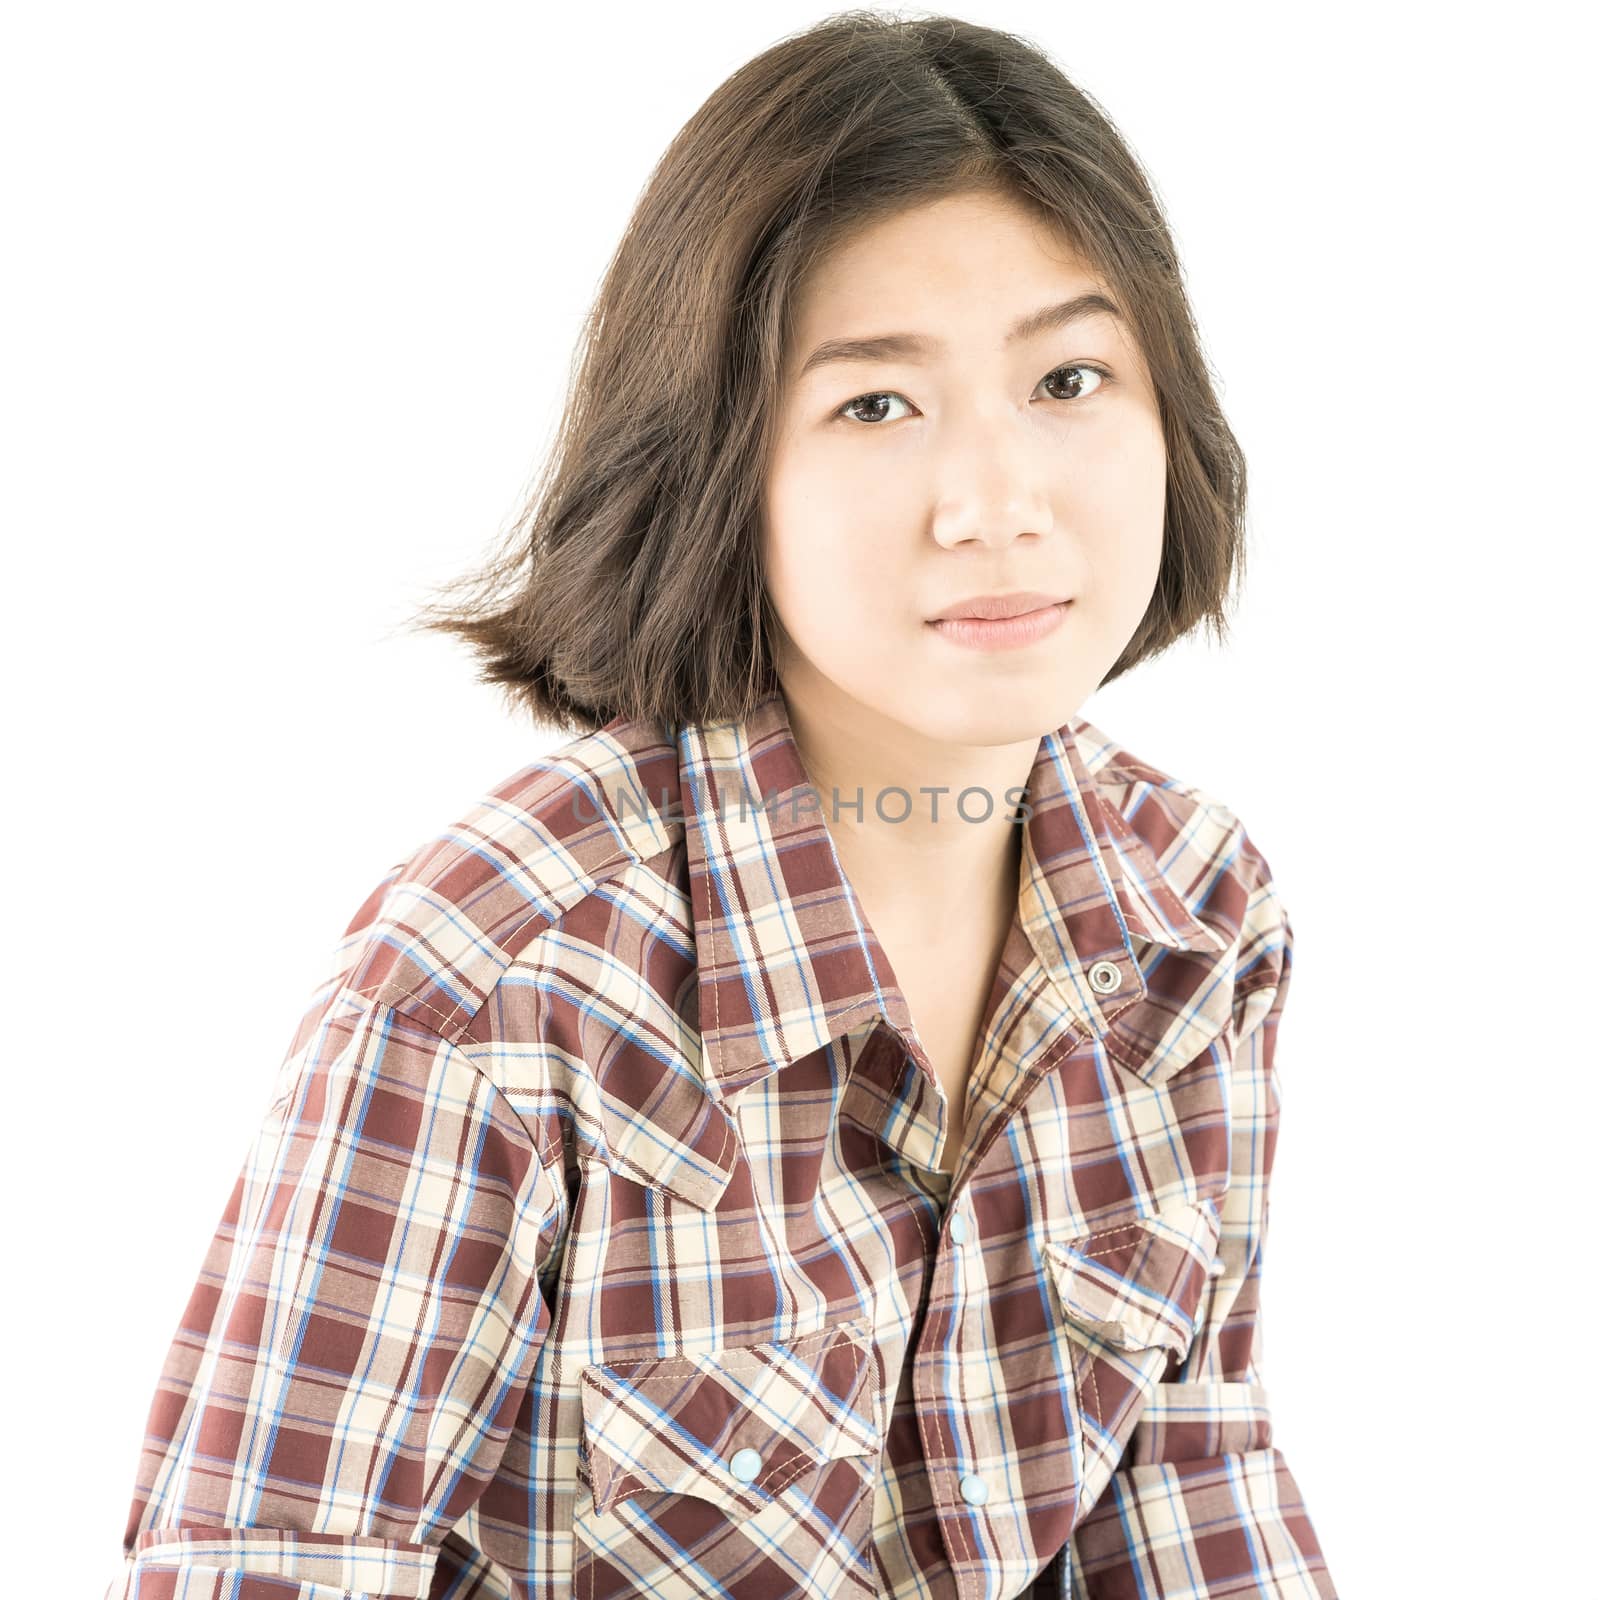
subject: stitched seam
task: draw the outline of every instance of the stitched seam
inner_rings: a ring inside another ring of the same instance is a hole
[[[571,772],[562,775],[562,783],[584,792],[581,778],[595,779],[593,786],[603,801],[607,818],[622,841],[622,855],[611,859],[600,869],[608,875],[596,880],[591,878],[583,894],[569,906],[562,907],[549,926],[554,927],[577,905],[581,904],[618,873],[641,863],[641,858],[629,847],[626,828],[618,817],[595,767],[577,763]],[[510,928],[495,935],[490,941],[497,952],[504,954],[503,947],[532,922],[545,914],[545,908],[541,906],[533,909]],[[511,957],[500,969],[494,983],[481,995],[466,1022],[466,1027],[485,1003],[515,958]],[[470,996],[463,995],[449,1015],[448,1022],[452,1023]]]
[[[1152,1050],[1136,1061],[1123,1054],[1106,1035],[1103,1041],[1105,1050],[1122,1067],[1140,1077],[1145,1075]],[[1231,1023],[1230,1018],[1215,1032],[1207,1037],[1177,1071],[1184,1071],[1199,1062],[1204,1054],[1214,1049],[1224,1040]]]
[[[888,1174],[901,1186],[906,1196],[910,1217],[917,1227],[922,1241],[922,1259],[929,1264],[926,1270],[930,1276],[933,1270],[930,1264],[934,1258],[931,1237],[920,1213],[927,1202],[927,1197],[892,1174]],[[948,1439],[936,1409],[933,1416],[935,1434],[947,1457],[948,1453]],[[911,1379],[912,1399],[915,1399],[915,1374],[912,1369]],[[885,1405],[891,1409],[895,1396],[886,1396]],[[905,1355],[913,1363],[908,1340]],[[887,1425],[883,1429],[884,1449],[886,1445]],[[891,1427],[891,1414],[887,1421]]]
[[[557,1148],[553,1142],[546,1142],[541,1133],[530,1126],[510,1102],[506,1092],[468,1051],[458,1043],[430,1032],[426,1037],[464,1061],[473,1077],[485,1086],[490,1100],[502,1103],[510,1121],[522,1132],[547,1178],[554,1184],[554,1179],[551,1175]],[[377,1013],[381,1011],[397,1018],[404,1015],[386,1002],[375,1002],[368,995],[368,1010],[352,1021],[351,1042],[362,1027],[370,1032],[377,1023]],[[564,1171],[555,1187],[564,1195]]]
[[[979,1147],[965,1146],[960,1153],[959,1164],[965,1167],[967,1174],[974,1175],[988,1151],[1004,1132],[1016,1124],[1025,1105],[1057,1061],[1072,1052],[1082,1036],[1074,1022],[1049,1045],[1040,1058],[1027,1072],[1027,1082],[1022,1093],[1011,1102],[1008,1111],[1002,1118],[989,1115],[987,1127]]]
[[[875,1450],[831,1457],[819,1457],[801,1448],[792,1463],[778,1472],[768,1484],[762,1485],[758,1494],[728,1487],[719,1471],[706,1465],[697,1470],[699,1477],[718,1488],[738,1506],[747,1511],[749,1499],[755,1501],[754,1510],[763,1509],[764,1503],[759,1497],[759,1492],[774,1498],[808,1469],[824,1467],[834,1460],[856,1460],[876,1454]],[[856,1400],[865,1374],[862,1370],[843,1407],[851,1416],[857,1414]],[[857,1469],[860,1473],[862,1485],[867,1481],[863,1469]],[[638,1387],[655,1380],[640,1380]]]
[[[631,1157],[611,1149],[607,1140],[607,1152],[614,1163],[625,1170],[624,1175],[635,1174],[644,1187],[663,1188],[691,1204],[695,1203],[694,1199],[678,1193],[674,1185],[691,1186],[699,1176],[683,1165],[683,1158],[677,1158],[680,1172],[669,1179],[663,1176],[659,1168],[646,1168]],[[726,1153],[732,1137],[730,1127],[724,1129],[723,1144],[713,1163],[724,1172]],[[718,1180],[707,1177],[703,1181],[714,1184]],[[658,1128],[659,1123],[651,1123]]]
[[[942,1419],[940,1407],[934,1407],[933,1413],[936,1432],[946,1461],[953,1457],[952,1442],[952,1434],[946,1429]],[[966,1530],[965,1521],[966,1512],[961,1511],[957,1517],[958,1541],[961,1545],[967,1547],[961,1559],[970,1560],[975,1555],[976,1545]]]
[[[756,1370],[772,1370],[770,1363],[753,1358],[746,1361],[724,1359],[712,1351],[702,1358],[686,1357],[660,1357],[662,1365],[653,1365],[655,1358],[635,1358],[641,1363],[650,1363],[650,1375],[634,1379],[625,1377],[625,1369],[631,1362],[604,1363],[601,1370],[619,1372],[626,1387],[637,1388],[663,1379],[669,1374],[697,1371],[702,1372]],[[838,1327],[830,1327],[795,1337],[791,1340],[769,1342],[773,1347],[788,1350],[822,1339],[839,1337]],[[585,1371],[582,1378],[598,1387],[603,1387],[607,1381],[591,1371]],[[714,1364],[706,1368],[703,1361],[709,1361]]]
[[[503,944],[508,942],[533,921],[544,914],[544,909],[539,907],[531,911],[509,929],[497,934],[491,941],[497,954],[504,955]],[[499,983],[513,958],[509,958],[505,966],[500,967],[494,983],[479,997],[471,1015],[474,1017],[486,1002],[489,995]],[[469,995],[464,993],[450,1013],[446,1025],[452,1024],[466,1003]],[[469,1026],[471,1018],[469,1016],[465,1024]]]
[[[1145,1332],[1152,1334],[1164,1334],[1163,1338],[1152,1336],[1148,1348],[1166,1348],[1178,1352],[1179,1359],[1186,1353],[1181,1349],[1184,1330],[1190,1342],[1194,1332],[1184,1315],[1182,1327],[1173,1327],[1163,1310],[1147,1310],[1128,1300],[1119,1306],[1122,1315],[1147,1320],[1154,1326]],[[1175,1289],[1181,1285],[1184,1266],[1179,1263],[1171,1287],[1159,1293],[1162,1299],[1171,1299]],[[1073,1252],[1077,1257],[1092,1258],[1112,1253],[1121,1246],[1113,1246],[1106,1250]],[[1082,1311],[1069,1319],[1079,1324],[1085,1319],[1097,1323],[1105,1320]],[[1132,1224],[1124,1227],[1103,1231],[1106,1235],[1141,1230],[1141,1224]],[[1180,1241],[1188,1260],[1185,1270],[1191,1270],[1193,1252],[1187,1241]],[[1068,1291],[1062,1290],[1062,1297],[1066,1302],[1068,1314],[1075,1309],[1071,1303]],[[1123,1341],[1100,1334],[1110,1343],[1121,1346]]]
[[[401,1002],[413,1002],[439,1021],[444,1027],[448,1026],[454,1013],[444,1014],[413,990],[408,990],[394,1000],[383,1000],[379,998],[385,982],[380,982],[370,986],[352,988],[349,992],[371,1005],[378,1005],[401,1015]],[[453,1045],[454,1041],[446,1039],[442,1041]]]
[[[951,1439],[943,1424],[939,1408],[933,1407],[934,1432],[943,1455],[945,1468],[952,1454]],[[930,1264],[935,1259],[931,1238],[921,1218],[919,1208],[912,1204],[911,1213],[923,1238],[923,1259],[929,1263],[928,1274],[934,1271]],[[964,1540],[963,1513],[956,1525],[961,1529],[960,1538]],[[912,1394],[914,1397],[914,1374],[912,1374]],[[933,1502],[936,1506],[936,1495]]]
[[[559,909],[548,925],[555,928],[576,908],[620,874],[635,866],[646,866],[676,847],[670,844],[649,857],[641,857],[625,843],[622,854],[611,858],[596,869],[602,876],[591,877],[587,887],[577,900]],[[414,1001],[439,1020],[444,1027],[451,1027],[473,996],[467,991],[447,1014],[423,999],[415,989],[407,989],[393,1002],[383,1002],[397,1009],[399,1001]],[[505,946],[531,923],[548,914],[546,906],[536,906],[511,926],[491,937],[483,930],[485,940],[503,956]],[[471,1012],[464,1017],[463,1028],[469,1025],[495,990],[508,967],[525,952],[519,952],[502,966],[494,982],[478,996]],[[384,985],[380,982],[373,986],[351,990],[365,999],[373,1000]],[[626,838],[626,829],[611,809],[608,814],[622,836]],[[408,861],[393,868],[395,884]]]
[[[824,1467],[833,1459],[851,1459],[849,1456],[829,1457],[816,1457],[802,1451],[790,1469],[783,1473],[779,1473],[765,1489],[773,1498],[804,1472],[807,1467]],[[854,1388],[846,1399],[845,1407],[849,1414],[856,1415],[858,1410],[856,1403],[864,1373],[863,1368],[857,1377]],[[860,1458],[858,1452],[852,1459],[856,1460]]]
[[[724,1119],[723,1128],[723,1142],[722,1147],[716,1158],[717,1166],[725,1170],[726,1157],[729,1149],[733,1143],[733,1131],[730,1113],[718,1106]]]
[[[860,1410],[858,1399],[861,1388],[865,1386],[868,1379],[873,1379],[871,1387],[875,1390],[874,1375],[876,1364],[874,1343],[867,1344],[858,1339],[852,1330],[846,1327],[840,1331],[841,1342],[849,1344],[859,1352],[861,1357],[854,1388],[847,1395],[847,1408],[851,1416],[858,1417]],[[886,1440],[885,1429],[878,1425],[876,1397],[873,1391],[870,1412],[873,1432],[877,1441],[875,1449],[879,1451],[884,1447]]]
[[[1087,1404],[1083,1388],[1083,1370],[1082,1363],[1091,1359],[1090,1354],[1079,1342],[1072,1345],[1073,1389],[1076,1398],[1077,1414],[1076,1465],[1077,1469],[1073,1515],[1080,1514],[1080,1505],[1085,1485],[1087,1453],[1086,1448],[1086,1416]]]
[[[1090,1353],[1088,1357],[1087,1376],[1093,1390],[1095,1410],[1101,1414],[1095,1419],[1098,1425],[1103,1426],[1104,1420],[1102,1416],[1103,1407],[1101,1395],[1097,1385],[1095,1368],[1096,1360]],[[1086,1486],[1088,1463],[1086,1424],[1084,1419],[1082,1426],[1082,1452],[1083,1474],[1079,1487],[1079,1500]],[[1079,1401],[1082,1393],[1079,1387]]]
[[[1131,1232],[1149,1232],[1147,1223],[1162,1220],[1158,1218],[1151,1218],[1102,1230],[1092,1230],[1080,1237],[1092,1240],[1104,1239],[1119,1234]],[[1111,1253],[1122,1246],[1113,1246],[1106,1250],[1094,1251],[1079,1250],[1060,1244],[1057,1248],[1071,1248],[1074,1256],[1095,1257]],[[1160,1239],[1170,1239],[1169,1235],[1153,1234],[1150,1236]],[[1180,1242],[1185,1246],[1190,1242],[1185,1239],[1169,1241]]]

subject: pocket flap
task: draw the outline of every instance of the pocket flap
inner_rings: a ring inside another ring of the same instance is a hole
[[[756,1514],[794,1480],[838,1458],[870,1455],[880,1450],[874,1358],[865,1321],[856,1319],[792,1339],[732,1347],[695,1356],[651,1358],[590,1366],[582,1370],[583,1445],[596,1512],[602,1514],[624,1497],[639,1493],[689,1494],[712,1502],[738,1520]]]
[[[1198,1309],[1217,1254],[1220,1229],[1217,1202],[1205,1200],[1079,1235],[1046,1241],[1044,1247],[1066,1317],[1098,1338],[1126,1349],[1165,1347],[1182,1360],[1192,1340]]]

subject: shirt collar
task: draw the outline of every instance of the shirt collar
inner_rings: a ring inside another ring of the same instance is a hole
[[[793,737],[783,692],[777,687],[741,721],[685,724],[676,735],[696,940],[702,1071],[708,1091],[719,1099],[877,1019],[885,1020],[930,1071],[915,1041],[905,996],[842,868]],[[1147,992],[1134,938],[1180,950],[1224,950],[1227,938],[1194,915],[1151,851],[1094,780],[1069,722],[1041,737],[1029,778],[1017,918],[1062,1008],[1101,1038],[1113,1016]],[[1089,972],[1102,962],[1114,964],[1120,981],[1106,994],[1089,982]]]

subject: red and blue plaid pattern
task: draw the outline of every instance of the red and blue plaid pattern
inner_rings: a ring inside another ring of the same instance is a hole
[[[1258,1359],[1260,1274],[1279,1104],[1274,1047],[1291,969],[1291,927],[1265,860],[1230,810],[1134,757],[1080,717],[1041,739],[1027,790],[1017,910],[992,988],[953,1177],[941,1171],[947,1104],[887,958],[842,870],[775,690],[747,720],[667,729],[618,719],[518,771],[382,878],[352,921],[302,1019],[172,1342],[152,1401],[112,1600],[346,1600],[350,1597],[889,1597],[893,1600],[1334,1598],[1323,1554],[1273,1430]]]

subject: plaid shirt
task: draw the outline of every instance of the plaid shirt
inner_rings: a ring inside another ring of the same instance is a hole
[[[1260,1369],[1260,1279],[1280,1097],[1272,1059],[1291,966],[1291,929],[1265,860],[1230,810],[1119,748],[1080,716],[1041,739],[1028,785],[1018,902],[972,1067],[958,1170],[941,1172],[946,1102],[885,956],[844,877],[776,690],[747,721],[669,729],[618,719],[518,771],[384,877],[355,916],[296,1033],[159,1375],[111,1599],[335,1600],[339,1597],[892,1597],[898,1600],[1334,1597],[1312,1523],[1274,1436]]]

